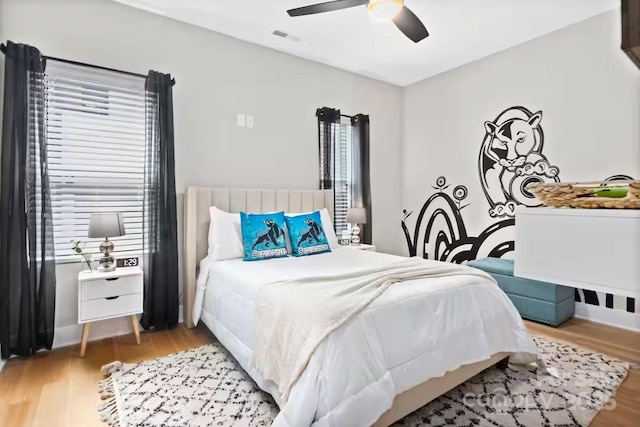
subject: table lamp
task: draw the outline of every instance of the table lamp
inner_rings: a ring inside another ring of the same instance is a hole
[[[101,243],[99,249],[103,254],[100,263],[99,271],[106,272],[115,270],[115,265],[114,258],[110,254],[114,249],[114,244],[107,238],[122,236],[126,234],[124,224],[121,213],[91,213],[88,235],[89,238],[105,238],[105,241]]]
[[[358,224],[367,224],[366,212],[366,208],[351,208],[347,210],[346,222],[353,224],[351,242],[351,244],[356,245],[360,245],[360,239],[359,235],[360,231]]]

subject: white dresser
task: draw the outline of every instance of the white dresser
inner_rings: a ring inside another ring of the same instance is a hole
[[[78,278],[78,323],[84,325],[81,346],[81,358],[85,354],[91,322],[126,316],[130,316],[137,344],[140,344],[140,339],[137,314],[142,313],[143,309],[143,271],[138,267],[118,268],[111,272],[80,272]]]
[[[516,213],[515,264],[515,276],[545,281],[573,287],[640,299],[640,210],[541,208],[519,208]]]

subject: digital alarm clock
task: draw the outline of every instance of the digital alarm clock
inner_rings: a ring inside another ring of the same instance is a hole
[[[135,267],[139,266],[139,258],[137,257],[130,257],[126,258],[120,258],[116,260],[116,267],[120,268],[121,267]]]

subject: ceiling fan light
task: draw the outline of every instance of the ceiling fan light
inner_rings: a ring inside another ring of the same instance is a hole
[[[402,9],[403,5],[403,0],[371,0],[367,6],[368,13],[374,20],[379,21],[389,21],[393,19]]]

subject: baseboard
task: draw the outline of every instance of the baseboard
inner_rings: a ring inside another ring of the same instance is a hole
[[[93,323],[90,330],[89,341],[93,341],[111,337],[133,333],[132,326],[128,317],[102,321]],[[55,328],[53,348],[57,348],[79,344],[81,341],[83,326],[77,324]],[[183,323],[183,306],[179,305],[179,323]],[[0,359],[0,370],[1,372],[7,360]]]
[[[598,306],[582,303],[576,303],[575,310],[575,317],[609,325],[638,332],[640,332],[640,314]]]
[[[90,332],[88,340],[93,341],[116,336],[128,334],[133,332],[132,326],[129,318],[120,318],[95,322],[91,324]],[[58,348],[77,344],[81,342],[83,325],[72,325],[56,328],[54,337],[53,348]]]
[[[92,323],[89,336],[89,341],[93,341],[111,337],[133,333],[132,326],[128,317],[96,322]],[[75,324],[56,328],[54,337],[53,348],[58,348],[78,344],[81,342],[83,325]],[[183,307],[179,306],[179,323],[183,323]]]

